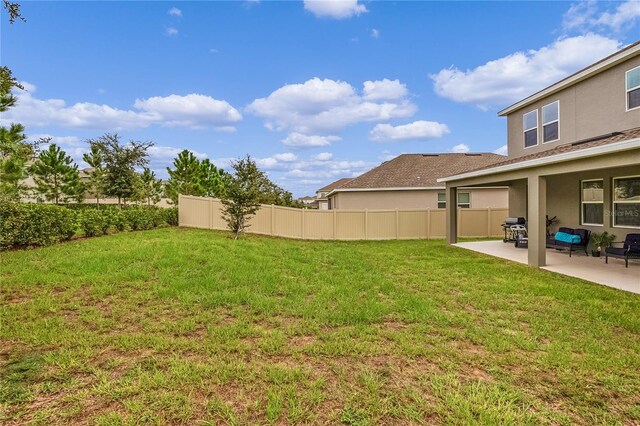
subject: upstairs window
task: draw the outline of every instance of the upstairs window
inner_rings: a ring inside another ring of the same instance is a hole
[[[634,109],[640,107],[640,66],[626,72],[626,92],[627,110]]]
[[[438,200],[437,204],[438,208],[442,209],[446,208],[446,194],[444,193],[438,193]]]
[[[525,149],[526,148],[534,146],[538,144],[538,114],[537,110],[535,110],[530,112],[523,115],[524,142]]]
[[[542,117],[543,143],[555,141],[559,139],[559,100],[552,103],[542,107]]]

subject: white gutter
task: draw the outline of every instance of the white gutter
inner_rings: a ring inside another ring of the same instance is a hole
[[[640,44],[637,45],[613,55],[607,59],[583,70],[532,95],[504,109],[498,113],[498,116],[505,116],[534,102],[540,99],[550,95],[579,82],[597,73],[601,72],[634,55],[640,52]]]
[[[328,198],[335,193],[340,192],[367,192],[390,191],[409,191],[432,190],[444,190],[447,188],[444,186],[436,186],[432,187],[400,187],[378,188],[338,188],[330,192],[327,196]],[[480,187],[480,189],[497,189],[508,188],[505,186],[494,186],[490,187]],[[477,187],[473,187],[473,189],[478,189]],[[466,189],[461,187],[460,189]]]
[[[435,187],[397,187],[375,188],[338,188],[331,191],[327,196],[328,197],[337,192],[361,192],[384,191],[396,191],[419,190],[441,190],[445,189],[445,186],[437,186]]]
[[[640,138],[636,138],[620,142],[564,153],[554,155],[505,165],[492,168],[469,172],[461,174],[438,179],[437,182],[449,182],[463,179],[483,176],[545,165],[585,158],[640,148]]]

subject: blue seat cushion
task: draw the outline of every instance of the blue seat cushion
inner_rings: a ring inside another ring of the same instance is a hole
[[[578,235],[573,235],[568,233],[562,232],[557,232],[555,235],[555,240],[567,243],[575,244],[579,244],[582,240],[580,236]]]

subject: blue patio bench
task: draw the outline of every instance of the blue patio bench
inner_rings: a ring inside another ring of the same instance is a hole
[[[584,229],[576,229],[564,227],[560,227],[556,234],[547,238],[546,247],[558,250],[568,250],[570,258],[572,251],[583,250],[588,257],[587,247],[590,239],[591,231]]]
[[[605,247],[605,263],[608,263],[608,258],[610,257],[624,259],[625,261],[625,267],[628,268],[628,259],[640,259],[640,234],[631,233],[626,235],[624,242],[615,242],[611,244],[623,244],[623,247]]]

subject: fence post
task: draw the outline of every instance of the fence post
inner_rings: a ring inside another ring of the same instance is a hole
[[[369,239],[368,238],[368,209],[365,209],[364,213],[365,215],[365,222],[364,226],[365,230],[365,240]]]
[[[337,238],[337,218],[336,214],[337,212],[334,208],[333,210],[333,239],[336,240]]]
[[[208,203],[208,229],[212,229],[213,225],[212,221],[213,209],[213,205],[212,207],[213,202],[213,198],[209,198]]]
[[[301,209],[301,238],[304,239],[305,239],[305,208]]]
[[[396,218],[395,228],[396,240],[400,239],[399,238],[399,214],[398,209],[395,209],[395,220]]]
[[[491,232],[492,214],[491,207],[488,207],[487,210],[487,237],[489,237],[492,235]]]
[[[270,212],[271,210],[271,227],[270,232],[271,236],[274,236],[274,232],[275,216],[275,208],[273,204],[269,207],[271,207]]]
[[[429,207],[427,210],[427,239],[430,239],[431,237],[431,210]]]

